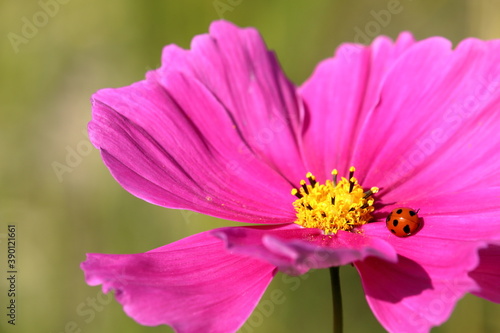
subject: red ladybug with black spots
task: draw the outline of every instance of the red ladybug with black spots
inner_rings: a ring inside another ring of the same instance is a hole
[[[387,217],[386,220],[386,226],[391,233],[399,237],[407,237],[413,235],[420,227],[420,220],[418,216],[418,210],[416,211],[410,208],[404,207],[394,209]]]

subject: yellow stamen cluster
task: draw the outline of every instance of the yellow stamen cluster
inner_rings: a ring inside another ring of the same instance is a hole
[[[304,179],[300,183],[301,187],[297,189],[292,189],[292,194],[298,198],[293,204],[297,213],[297,220],[294,222],[306,228],[316,228],[324,230],[325,234],[334,234],[339,230],[351,231],[356,227],[368,223],[372,218],[371,213],[374,211],[372,195],[378,192],[378,188],[374,187],[365,192],[354,176],[355,167],[351,167],[349,171],[349,180],[343,177],[337,182],[338,170],[332,170],[333,180],[328,180],[323,184],[319,184],[311,173],[307,173],[306,177],[309,181],[308,185]]]

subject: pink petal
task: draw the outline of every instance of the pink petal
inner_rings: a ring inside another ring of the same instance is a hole
[[[238,146],[240,152],[234,150],[233,154],[241,154],[242,148],[247,153],[252,154],[256,161],[264,161],[280,174],[295,183],[304,177],[306,170],[302,163],[301,143],[300,138],[304,113],[296,88],[286,77],[282,71],[274,53],[268,50],[257,30],[253,28],[241,29],[228,22],[218,21],[210,25],[210,34],[197,36],[193,39],[190,52],[173,47],[165,47],[162,59],[162,67],[156,72],[158,82],[173,95],[184,111],[200,128],[209,127],[203,134],[208,141],[220,141],[221,130],[232,132],[237,131],[245,143]],[[216,100],[224,110],[223,119],[228,118],[233,122],[224,128],[212,125],[214,115],[209,112],[199,112],[206,107],[206,97],[194,99],[192,92],[193,86],[201,90],[211,98]]]
[[[448,275],[442,276],[427,273],[417,262],[401,256],[398,263],[394,264],[375,258],[369,258],[364,262],[355,264],[362,278],[367,300],[372,310],[379,321],[388,332],[429,332],[431,327],[440,325],[447,320],[458,300],[471,289],[473,283],[463,278],[452,278]]]
[[[308,162],[308,168],[321,180],[328,178],[333,168],[346,171],[351,165],[353,146],[360,131],[367,125],[365,121],[366,115],[379,101],[380,83],[397,58],[414,43],[413,37],[407,33],[403,33],[394,45],[387,37],[378,37],[370,47],[352,44],[345,44],[338,49],[334,57],[321,62],[312,75],[303,85],[300,90],[308,111],[306,120],[305,145],[305,152]],[[368,169],[370,160],[366,159],[362,161],[357,161],[356,168]]]
[[[265,260],[278,267],[280,271],[293,275],[305,274],[310,269],[317,269],[343,265],[372,256],[376,256],[386,260],[396,260],[395,250],[383,240],[372,237],[367,237],[362,234],[339,231],[336,235],[326,236],[318,229],[302,228],[295,224],[283,226],[249,227],[236,227],[215,229],[212,234],[224,240],[229,250],[233,252]]]
[[[477,251],[485,243],[469,240],[465,237],[457,237],[458,227],[456,233],[453,228],[449,234],[444,232],[439,235],[425,227],[416,235],[405,238],[398,238],[389,233],[381,223],[373,223],[364,227],[364,232],[369,235],[383,238],[395,248],[399,256],[397,263],[388,262],[375,258],[369,258],[355,264],[361,276],[368,302],[377,318],[388,331],[395,332],[428,332],[431,327],[439,325],[447,320],[458,300],[477,286],[468,274],[479,262]],[[462,234],[467,232],[462,228]]]
[[[351,163],[355,165],[369,161],[369,168],[360,171],[366,175],[363,184],[382,187],[381,195],[386,191],[384,199],[389,202],[420,197],[429,193],[446,193],[463,190],[473,187],[484,188],[500,185],[500,161],[497,156],[500,120],[497,112],[500,105],[500,79],[500,42],[483,42],[473,39],[465,40],[453,51],[450,42],[441,38],[430,38],[413,45],[400,56],[381,83],[379,104],[366,115],[366,126],[362,131]]]
[[[87,284],[92,285],[103,284],[103,291],[115,290],[115,296],[123,306],[126,313],[142,325],[152,326],[164,324],[172,326],[178,332],[186,333],[193,332],[234,332],[244,323],[258,302],[275,273],[275,267],[260,260],[229,253],[220,240],[206,233],[201,233],[142,254],[121,255],[89,254],[86,261],[81,266],[85,273]]]
[[[480,186],[471,186],[466,189],[423,193],[412,198],[408,196],[404,199],[394,204],[394,206],[404,206],[408,205],[420,210],[418,215],[451,216],[461,217],[465,219],[474,218],[474,216],[490,215],[490,225],[495,223],[500,226],[499,219],[495,219],[494,215],[500,215],[500,186],[489,186],[484,185]],[[471,221],[469,227],[474,227],[478,225]],[[389,205],[384,210],[390,210],[393,206]],[[382,196],[383,201],[387,200]]]
[[[478,286],[478,290],[471,292],[480,297],[482,297],[493,302],[500,303],[500,244],[495,245],[490,245],[483,249],[479,250],[479,265],[474,270],[469,273],[469,276],[474,279]]]
[[[293,185],[307,173],[302,163],[298,135],[302,120],[302,112],[294,87],[284,76],[273,54],[268,50],[255,29],[239,29],[227,22],[216,22],[211,26],[210,35],[197,36],[193,41],[191,52],[173,46],[167,46],[164,51],[162,68],[150,73],[145,80],[124,88],[102,90],[93,96],[93,119],[89,126],[91,140],[102,152],[103,158],[113,175],[125,189],[144,200],[167,207],[189,209],[218,217],[246,222],[281,223],[290,221],[294,216],[290,191]]]
[[[500,239],[500,226],[498,198],[500,198],[500,187],[489,188],[473,187],[459,191],[451,191],[447,193],[428,193],[427,196],[423,195],[418,199],[402,200],[386,206],[378,210],[376,216],[383,222],[367,224],[363,229],[371,235],[378,237],[387,238],[390,233],[385,228],[385,219],[391,210],[397,207],[411,207],[419,210],[418,215],[422,224],[421,228],[416,235],[411,237],[422,236],[436,239],[437,243],[442,239],[451,239],[469,241],[489,242]],[[391,235],[390,239],[395,237]]]

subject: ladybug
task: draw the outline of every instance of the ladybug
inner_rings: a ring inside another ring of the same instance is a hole
[[[420,226],[420,222],[419,218],[417,214],[418,210],[416,211],[410,208],[403,207],[394,209],[386,218],[386,227],[395,235],[399,237],[407,237],[412,235],[418,230]]]

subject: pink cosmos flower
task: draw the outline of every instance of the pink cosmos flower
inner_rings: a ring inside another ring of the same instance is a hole
[[[500,41],[463,40],[454,50],[448,40],[437,37],[416,42],[409,33],[402,33],[395,42],[380,36],[369,46],[347,44],[340,47],[335,56],[320,63],[310,78],[299,88],[286,79],[273,53],[269,51],[256,30],[239,28],[225,21],[212,23],[209,34],[195,37],[189,51],[170,44],[164,49],[161,68],[148,73],[146,79],[123,88],[102,90],[93,95],[93,118],[89,126],[90,137],[114,177],[128,191],[148,202],[170,208],[187,209],[221,218],[254,224],[247,227],[228,227],[198,234],[145,253],[125,255],[90,254],[82,265],[88,285],[103,285],[103,291],[114,290],[126,313],[142,325],[170,325],[178,332],[234,332],[245,322],[278,269],[291,275],[351,263],[359,270],[368,303],[381,324],[391,332],[425,332],[447,320],[457,301],[468,292],[494,302],[500,302],[500,160],[498,153],[500,134]],[[386,218],[395,207],[418,209],[420,227],[408,237],[395,237],[386,226]]]

